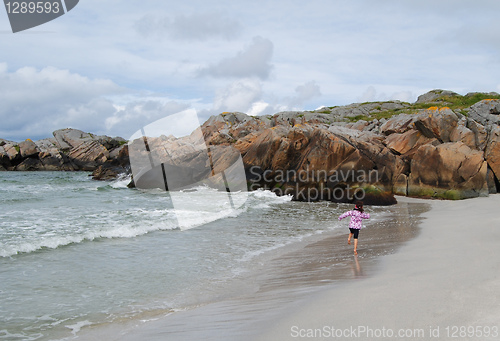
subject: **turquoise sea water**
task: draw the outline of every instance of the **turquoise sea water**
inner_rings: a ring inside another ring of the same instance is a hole
[[[212,199],[217,193],[203,187],[193,192],[182,193],[182,199],[193,203],[192,211],[181,212],[191,218],[188,225],[179,230],[168,193],[155,190],[144,191],[126,188],[127,179],[110,182],[99,182],[91,180],[86,173],[57,172],[0,172],[0,340],[53,340],[74,337],[83,327],[134,318],[142,319],[192,307],[232,295],[235,290],[244,290],[245,276],[251,276],[253,267],[263,256],[271,255],[288,246],[324,235],[343,231],[336,217],[350,205],[291,202],[289,197],[278,197],[267,191],[250,192],[244,206],[236,209],[222,204],[218,214],[205,212],[196,204]],[[372,214],[374,222],[384,216],[384,208]]]

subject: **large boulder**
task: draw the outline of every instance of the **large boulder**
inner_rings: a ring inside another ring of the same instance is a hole
[[[393,154],[383,145],[381,137],[371,132],[362,132],[332,125],[327,129],[298,124],[292,127],[285,124],[254,133],[237,142],[235,146],[241,153],[253,189],[260,187],[269,188],[280,194],[291,194],[295,200],[313,201],[318,199],[338,201],[350,201],[356,191],[366,191],[368,196],[376,192],[369,200],[374,203],[386,204],[395,202],[392,195],[385,196],[392,188],[392,179],[403,171],[404,163]]]
[[[446,90],[436,89],[428,92],[418,97],[416,102],[414,103],[432,103],[441,97],[446,96],[460,96],[460,95],[454,92]]]
[[[129,158],[128,145],[124,145],[110,151],[108,160],[94,170],[91,177],[95,180],[108,180],[115,179],[121,176],[126,175],[130,173],[130,165]]]
[[[385,139],[385,143],[388,148],[393,152],[399,155],[410,156],[414,154],[419,147],[425,144],[431,143],[435,145],[439,144],[437,139],[424,136],[421,131],[417,130],[410,130],[403,133],[395,133],[390,135]]]
[[[21,159],[20,149],[18,144],[14,144],[8,143],[3,146],[3,147],[6,155],[10,162],[14,162]]]
[[[27,140],[20,143],[19,144],[20,153],[23,158],[37,156],[39,152],[39,150],[37,146],[32,140],[28,139]]]
[[[475,141],[475,145],[478,150],[484,150],[486,146],[487,143],[488,133],[487,129],[481,124],[470,118],[467,118],[467,128],[471,130],[474,134]]]
[[[467,119],[464,117],[458,121],[456,128],[452,131],[449,137],[451,142],[458,142],[458,141],[462,142],[468,146],[472,149],[478,149],[477,146],[480,143],[478,138],[472,130],[467,127]]]
[[[67,152],[64,152],[59,149],[59,146],[55,138],[48,138],[46,139],[39,140],[35,142],[35,143],[40,151],[38,156],[42,164],[41,170],[50,171],[73,171],[79,169],[71,161],[67,155]]]
[[[88,140],[71,149],[68,155],[75,165],[80,169],[86,171],[93,171],[100,165],[107,161],[109,156],[109,151],[101,144],[94,140]]]
[[[105,163],[108,159],[117,157],[119,153],[126,141],[122,138],[118,137],[98,136],[75,129],[62,129],[53,132],[56,149],[62,154],[62,159],[66,161],[64,156],[67,155],[70,166],[78,170],[93,171]]]
[[[455,143],[446,143],[435,146],[431,144],[427,144],[420,147],[415,154],[411,162],[411,172],[408,181],[408,195],[412,196],[427,197],[433,197],[451,199],[461,199],[488,195],[487,172],[487,165],[483,157],[483,153],[477,150],[473,150],[460,141]]]
[[[202,126],[203,135],[206,141],[210,141],[211,144],[227,144],[232,143],[238,139],[242,138],[253,132],[269,128],[272,126],[272,120],[271,116],[266,116],[252,117],[242,113],[236,112],[231,112],[215,116],[211,116]]]
[[[388,135],[396,133],[403,133],[409,130],[414,129],[414,124],[415,116],[406,114],[401,114],[394,116],[389,119],[381,125],[379,130],[381,134]]]
[[[35,158],[26,158],[19,164],[15,167],[16,172],[17,171],[34,171],[45,170],[42,163],[39,159]]]
[[[85,142],[94,140],[93,135],[84,132],[76,129],[66,128],[67,129],[62,129],[54,131],[53,135],[60,150],[64,151],[68,151],[71,149],[76,147]]]
[[[495,125],[500,124],[500,100],[496,99],[485,99],[471,106],[468,114],[469,117],[482,124],[482,125],[493,124]]]
[[[419,130],[425,137],[438,139],[441,142],[451,142],[450,137],[451,133],[457,126],[459,120],[457,116],[453,111],[446,107],[439,109],[436,107],[432,107],[417,115],[414,122],[415,128]]]

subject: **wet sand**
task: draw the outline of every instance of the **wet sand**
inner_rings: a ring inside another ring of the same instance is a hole
[[[284,252],[272,259],[263,259],[260,266],[252,271],[252,276],[243,277],[244,283],[234,288],[230,298],[226,298],[200,307],[195,307],[165,316],[157,316],[147,322],[135,320],[116,323],[107,326],[93,327],[81,332],[77,340],[105,339],[110,340],[272,340],[290,339],[289,322],[302,315],[306,308],[310,310],[306,315],[316,320],[314,300],[323,301],[323,295],[349,288],[351,284],[366,281],[373,277],[377,278],[384,264],[383,259],[398,253],[399,249],[415,238],[420,232],[421,213],[426,211],[431,207],[425,201],[409,202],[405,199],[399,204],[390,208],[387,216],[380,220],[370,221],[367,228],[361,231],[357,258],[353,254],[353,245],[347,245],[348,231],[333,231],[331,235],[316,241],[297,246]]]
[[[312,295],[306,304],[284,317],[259,335],[256,340],[332,339],[332,334],[338,339],[375,340],[500,340],[500,301],[498,297],[500,290],[500,195],[494,195],[487,198],[479,198],[460,201],[428,201],[433,208],[424,215],[421,233],[398,252],[383,258],[380,269],[374,276],[361,281],[352,281],[348,284]],[[402,202],[422,202],[416,199],[397,198]]]

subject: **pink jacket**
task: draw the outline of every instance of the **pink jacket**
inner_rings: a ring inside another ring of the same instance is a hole
[[[339,221],[348,216],[352,216],[349,224],[349,228],[357,229],[361,229],[362,227],[362,219],[369,219],[370,215],[367,213],[363,212],[363,213],[357,210],[353,210],[346,212],[339,216]]]

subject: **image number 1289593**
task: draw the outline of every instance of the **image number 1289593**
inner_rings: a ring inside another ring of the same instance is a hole
[[[29,29],[44,24],[65,14],[75,7],[78,4],[79,0],[62,0],[28,1],[20,1],[4,0],[4,3],[11,27],[13,33],[15,33]]]

